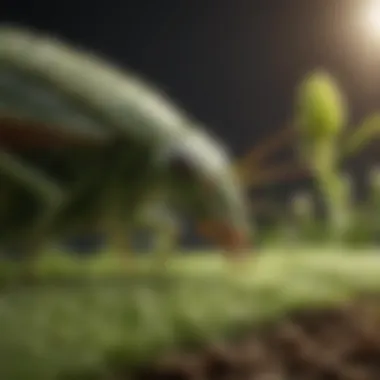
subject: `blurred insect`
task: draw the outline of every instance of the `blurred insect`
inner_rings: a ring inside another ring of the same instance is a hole
[[[150,193],[165,187],[173,205],[196,220],[208,237],[231,253],[241,251],[249,245],[249,222],[244,192],[230,164],[230,158],[224,147],[159,91],[128,72],[123,72],[90,54],[74,48],[56,39],[20,28],[4,27],[0,30],[0,192],[2,198],[0,214],[0,242],[2,246],[26,252],[32,259],[46,243],[74,231],[92,226],[106,231],[116,242],[131,226],[142,202]]]

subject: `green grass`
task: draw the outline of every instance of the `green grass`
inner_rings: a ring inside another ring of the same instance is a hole
[[[68,258],[46,257],[41,261],[38,272],[43,281],[37,286],[15,288],[6,286],[0,294],[0,377],[6,379],[54,379],[59,372],[80,372],[87,371],[99,374],[107,370],[107,360],[111,357],[130,365],[150,360],[160,352],[187,344],[195,345],[234,334],[248,325],[278,318],[284,313],[295,308],[314,307],[343,301],[361,292],[380,290],[380,255],[373,250],[341,252],[337,249],[323,250],[299,249],[269,251],[245,267],[244,271],[238,273],[228,269],[220,256],[209,254],[198,254],[174,259],[165,273],[153,273],[146,259],[138,261],[132,274],[126,275],[123,267],[108,255],[85,262],[78,262]],[[0,277],[10,276],[12,268],[4,267],[0,270]],[[65,282],[52,281],[58,277],[66,278]]]

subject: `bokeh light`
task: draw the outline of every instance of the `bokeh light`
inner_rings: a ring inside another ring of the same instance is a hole
[[[380,40],[380,0],[373,0],[362,4],[364,5],[363,9],[362,18],[363,25],[368,34],[369,38],[375,38]]]

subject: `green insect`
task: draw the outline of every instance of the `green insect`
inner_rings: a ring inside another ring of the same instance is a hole
[[[67,234],[91,227],[103,229],[115,240],[131,228],[140,207],[153,192],[164,191],[173,207],[194,220],[203,233],[227,252],[238,252],[248,245],[249,221],[245,196],[233,171],[229,154],[223,146],[207,133],[201,125],[176,106],[161,92],[135,75],[112,66],[94,55],[72,47],[57,39],[26,29],[4,26],[0,31],[0,197],[0,245],[28,252],[29,257],[34,257],[46,243]]]

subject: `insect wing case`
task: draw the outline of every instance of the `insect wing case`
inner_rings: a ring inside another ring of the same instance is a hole
[[[72,48],[58,40],[21,29],[2,27],[0,31],[0,168],[3,198],[9,200],[7,212],[0,213],[7,221],[16,204],[31,205],[30,195],[36,196],[41,203],[59,198],[66,187],[87,171],[89,162],[96,157],[100,166],[92,165],[101,171],[103,161],[99,154],[100,148],[108,147],[115,141],[124,141],[126,151],[137,149],[152,153],[155,149],[181,138],[181,127],[186,124],[184,115],[159,92],[132,75],[120,71],[90,54]],[[19,192],[14,191],[14,186],[18,187]]]
[[[128,72],[122,71],[93,55],[71,47],[58,40],[20,29],[4,28],[0,30],[0,64],[3,70],[7,70],[28,76],[29,80],[37,81],[51,92],[55,93],[61,104],[64,97],[66,105],[70,104],[70,110],[76,107],[82,120],[83,124],[87,124],[87,128],[83,126],[84,130],[90,130],[94,133],[92,124],[100,124],[107,127],[124,136],[148,143],[153,143],[165,142],[173,136],[181,133],[181,125],[189,124],[185,115],[166,98],[160,91],[145,83],[138,77]],[[57,100],[51,100],[55,105]],[[90,128],[88,119],[91,119]]]

